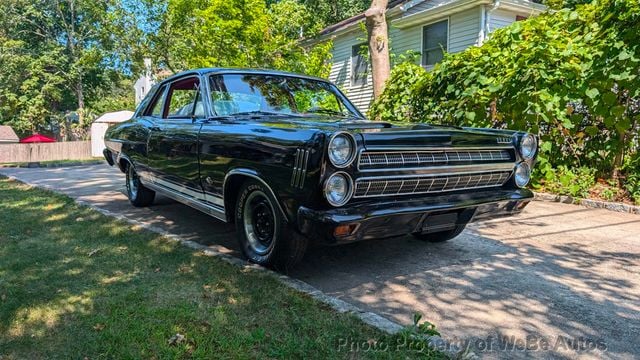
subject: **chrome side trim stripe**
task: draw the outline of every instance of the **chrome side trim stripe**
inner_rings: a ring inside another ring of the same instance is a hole
[[[227,222],[227,218],[224,210],[225,209],[213,204],[209,204],[205,203],[193,198],[183,195],[183,194],[163,186],[153,183],[148,183],[144,185],[155,191],[159,192],[164,195],[176,201],[180,202],[197,210],[201,211],[218,219],[224,222]]]
[[[215,194],[202,192],[170,181],[161,179],[146,172],[139,174],[142,181],[145,186],[150,185],[157,185],[175,192],[195,199],[207,203],[211,203],[220,207],[224,210],[224,202],[223,198]]]

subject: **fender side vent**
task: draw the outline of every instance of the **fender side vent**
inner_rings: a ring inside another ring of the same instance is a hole
[[[310,151],[303,149],[297,149],[295,155],[292,175],[291,182],[291,186],[295,188],[303,188],[307,172]]]

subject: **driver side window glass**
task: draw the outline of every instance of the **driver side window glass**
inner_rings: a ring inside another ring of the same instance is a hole
[[[147,112],[147,115],[160,118],[163,114],[164,102],[166,86],[164,86],[158,90],[157,95],[152,106],[150,108],[151,110]]]
[[[179,80],[170,85],[168,100],[168,107],[167,118],[190,118],[204,113],[201,100],[199,101],[199,78],[186,78],[188,79]]]

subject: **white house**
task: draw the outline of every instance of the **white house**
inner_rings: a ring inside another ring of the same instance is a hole
[[[444,51],[453,53],[462,51],[472,46],[481,45],[492,31],[522,19],[536,15],[546,10],[545,6],[533,1],[525,0],[421,0],[401,1],[390,1],[387,16],[391,52],[398,55],[410,52],[416,53],[422,65],[428,69],[442,59]],[[367,52],[366,33],[362,30],[365,15],[361,14],[323,29],[320,35],[320,40],[333,39],[333,62],[329,79],[341,88],[360,110],[366,111],[373,98],[371,74],[366,56],[362,56],[363,51]]]
[[[155,82],[152,76],[151,67],[151,59],[145,58],[144,61],[145,68],[145,72],[138,78],[134,85],[135,95],[135,104],[138,105],[144,98],[150,90],[155,83]]]
[[[134,113],[131,111],[120,111],[116,112],[105,113],[94,121],[91,126],[91,137],[92,157],[101,157],[105,147],[104,140],[105,133],[110,126],[131,119]]]

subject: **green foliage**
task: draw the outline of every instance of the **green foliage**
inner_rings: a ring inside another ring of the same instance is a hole
[[[152,53],[156,54],[156,62],[174,71],[190,68],[205,67],[253,67],[285,70],[321,76],[328,75],[329,66],[327,62],[331,45],[326,43],[309,49],[301,44],[301,39],[316,33],[322,25],[314,21],[314,15],[294,0],[282,0],[269,5],[263,0],[169,0],[161,22],[159,32],[151,37]]]
[[[22,136],[34,131],[55,132],[67,139],[86,136],[86,128],[95,117],[105,112],[133,108],[132,79],[143,70],[143,57],[151,57],[157,68],[177,71],[190,68],[212,66],[273,68],[321,76],[328,76],[328,62],[331,44],[325,43],[309,48],[302,45],[301,39],[315,34],[324,24],[313,11],[294,0],[270,1],[268,5],[264,0],[51,0],[46,1],[4,0],[0,2],[0,123],[12,125]],[[350,0],[336,1],[342,6],[351,6]],[[325,6],[308,0],[309,6]]]
[[[441,336],[435,325],[428,321],[421,322],[423,316],[420,312],[415,312],[413,318],[413,326],[409,328],[409,332],[415,335],[437,336]]]
[[[371,106],[369,111],[370,117],[385,121],[409,121],[416,117],[412,103],[412,97],[416,90],[416,85],[420,79],[426,75],[426,71],[422,66],[409,62],[404,62],[394,67],[387,82],[385,91]]]
[[[577,6],[575,10],[564,9],[559,11],[546,13],[495,31],[482,47],[473,47],[456,54],[447,54],[442,62],[425,74],[417,73],[418,81],[407,79],[407,68],[395,69],[386,93],[372,106],[371,116],[398,121],[429,121],[447,124],[487,127],[509,128],[529,131],[540,136],[542,144],[539,164],[544,172],[561,165],[576,167],[584,166],[597,169],[599,174],[611,173],[621,168],[623,156],[638,142],[640,91],[638,84],[640,69],[640,3],[636,0],[604,0],[591,4]],[[413,86],[410,94],[399,92],[393,82],[399,79],[403,85]]]
[[[104,108],[102,104],[107,93],[126,76],[115,67],[124,63],[124,59],[132,57],[131,43],[135,43],[131,16],[124,10],[119,0],[107,0],[98,2],[87,0],[52,0],[48,1],[4,0],[0,4],[0,123],[12,125],[18,133],[27,134],[33,131],[49,131],[66,127],[69,113],[74,112],[76,119],[83,123],[83,116],[90,113],[92,107]]]
[[[554,169],[547,171],[544,176],[534,187],[543,188],[544,191],[562,195],[584,198],[588,197],[590,189],[595,185],[595,169],[583,167],[575,169],[571,169],[562,165]]]
[[[557,10],[565,8],[573,9],[577,6],[583,4],[588,4],[593,2],[593,0],[546,0],[542,2],[547,6],[552,9],[556,9]]]
[[[625,174],[624,183],[624,187],[636,204],[640,206],[640,153],[637,153],[632,156],[627,158],[627,161],[623,169]]]
[[[320,22],[324,26],[328,26],[363,12],[368,8],[371,3],[371,0],[298,0],[298,2],[306,6],[310,13],[315,15],[316,22]]]

